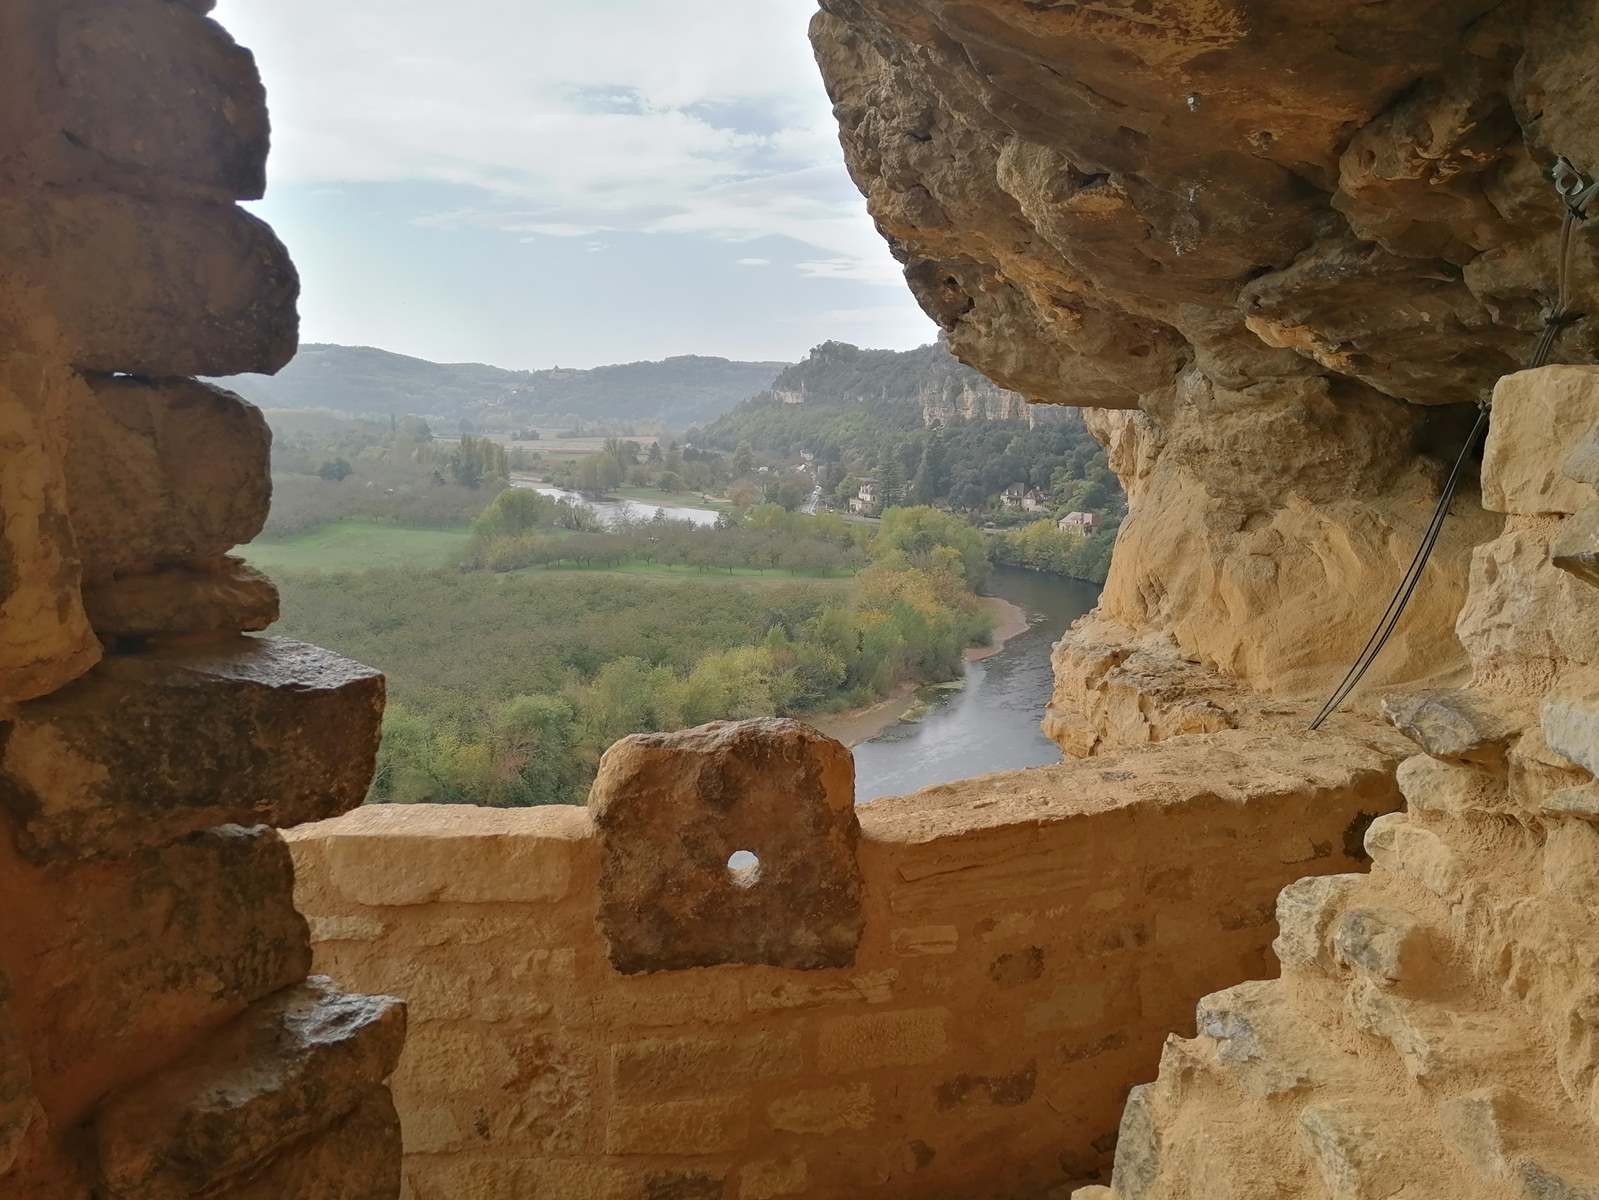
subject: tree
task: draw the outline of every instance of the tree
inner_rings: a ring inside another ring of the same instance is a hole
[[[911,484],[910,498],[914,504],[926,505],[946,495],[948,488],[948,471],[945,444],[941,427],[936,427],[924,443],[920,460]]]
[[[324,462],[317,471],[319,477],[330,482],[340,482],[351,474],[353,469],[348,461],[341,457]]]
[[[748,441],[741,441],[738,445],[732,460],[732,469],[735,478],[741,478],[749,474],[753,468],[753,451]]]

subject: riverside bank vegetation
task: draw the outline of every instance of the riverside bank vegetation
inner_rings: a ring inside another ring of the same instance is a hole
[[[590,509],[509,488],[479,514],[459,565],[430,570],[273,571],[284,596],[280,633],[333,647],[386,671],[391,693],[372,801],[527,805],[582,802],[603,750],[628,733],[689,726],[715,719],[825,712],[870,703],[906,684],[958,679],[966,649],[989,640],[991,619],[976,594],[989,566],[982,538],[960,518],[926,507],[890,511],[876,526],[803,516],[767,504],[708,529],[657,519],[598,529]]]

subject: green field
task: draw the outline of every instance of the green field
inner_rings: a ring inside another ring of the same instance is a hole
[[[454,564],[466,550],[472,536],[467,529],[409,529],[378,522],[351,520],[332,523],[287,539],[253,543],[237,550],[251,565],[268,572],[327,571],[358,571],[392,568],[436,569]],[[827,575],[749,568],[702,570],[690,566],[637,562],[592,567],[568,566],[528,568],[508,574],[656,575],[688,580],[714,581],[736,579],[744,582],[809,580],[819,582],[849,579],[847,572]]]
[[[450,565],[466,550],[471,535],[467,529],[413,529],[357,519],[332,523],[283,540],[251,543],[237,550],[250,564],[266,571],[352,571],[400,567],[431,569]]]

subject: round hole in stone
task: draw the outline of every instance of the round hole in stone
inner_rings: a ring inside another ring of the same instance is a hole
[[[742,888],[752,887],[758,882],[760,874],[760,860],[754,852],[741,849],[732,853],[727,861],[727,869],[730,880],[735,886]]]

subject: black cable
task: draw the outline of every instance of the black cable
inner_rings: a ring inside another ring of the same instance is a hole
[[[1461,473],[1477,441],[1489,422],[1490,408],[1483,406],[1452,468],[1419,547],[1383,613],[1354,663],[1308,727],[1316,731],[1341,706],[1377,659],[1398,626],[1435,547],[1457,489]],[[1563,328],[1582,317],[1569,311],[1570,272],[1576,223],[1586,219],[1585,207],[1599,192],[1599,184],[1591,184],[1579,178],[1580,186],[1569,193],[1557,177],[1566,208],[1557,255],[1558,278],[1556,300],[1531,355],[1528,370],[1546,365]],[[1565,164],[1575,177],[1575,169]]]

